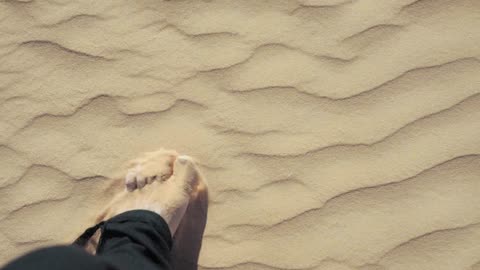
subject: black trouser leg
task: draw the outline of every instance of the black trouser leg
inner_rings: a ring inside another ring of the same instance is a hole
[[[168,226],[164,220],[156,213],[144,210],[135,210],[120,214],[100,225],[102,233],[96,256],[90,255],[80,248],[75,246],[51,247],[35,251],[11,262],[2,270],[48,270],[79,269],[106,270],[127,270],[142,269],[147,270],[170,269],[170,253],[172,245],[172,240]],[[85,235],[89,236],[93,230],[87,230]]]

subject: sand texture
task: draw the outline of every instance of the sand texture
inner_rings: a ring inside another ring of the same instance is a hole
[[[70,240],[110,198],[108,178],[126,161],[143,152],[165,146],[193,156],[199,161],[210,186],[210,205],[204,241],[199,260],[199,269],[411,270],[480,270],[480,0],[300,0],[210,1],[154,0],[1,0],[0,11],[0,264],[33,248]]]

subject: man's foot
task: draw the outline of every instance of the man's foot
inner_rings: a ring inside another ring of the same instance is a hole
[[[140,209],[153,211],[160,215],[165,220],[169,227],[172,236],[174,235],[187,208],[192,193],[198,185],[200,176],[196,165],[192,158],[188,156],[179,156],[175,151],[159,150],[159,151],[148,153],[142,157],[131,162],[125,180],[125,190],[119,193],[106,208],[102,214],[98,217],[97,222],[107,220],[114,216],[127,211]]]

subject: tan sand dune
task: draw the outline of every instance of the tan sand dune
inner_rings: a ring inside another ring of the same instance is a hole
[[[480,0],[264,0],[252,1],[214,0],[74,1],[54,0],[44,1],[10,0],[0,3],[0,264],[32,249],[73,239],[112,196],[111,180],[119,166],[143,152],[167,147],[196,157],[209,183],[210,206],[203,244],[199,259],[199,269],[212,269],[433,270],[480,270]],[[178,262],[179,269],[194,269],[198,244],[188,250],[182,242],[175,247],[191,258]],[[205,209],[200,204],[191,209]]]

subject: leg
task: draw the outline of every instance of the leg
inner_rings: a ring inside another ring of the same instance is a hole
[[[102,215],[102,219],[133,209],[145,209],[127,212],[114,217],[105,223],[102,227],[102,236],[95,254],[109,259],[110,263],[124,266],[129,265],[129,269],[148,269],[151,265],[159,269],[170,269],[170,254],[172,246],[172,237],[176,232],[186,210],[190,200],[198,194],[200,186],[205,193],[206,187],[193,160],[187,156],[177,156],[173,151],[158,151],[147,155],[147,157],[133,163],[133,167],[126,176],[126,190],[118,196]],[[117,237],[120,235],[128,235],[128,239]]]
[[[115,266],[115,269],[143,269],[147,270],[162,269],[171,269],[170,264],[170,253],[172,246],[172,239],[168,225],[161,216],[154,212],[146,210],[134,210],[125,212],[110,219],[105,222],[100,226],[101,232],[101,237],[96,252],[97,257],[109,265]]]
[[[88,253],[80,246],[63,246],[53,247],[37,250],[18,259],[6,266],[3,270],[28,270],[32,269],[64,270],[68,269],[79,270],[87,269],[94,270],[119,270],[142,269],[149,270],[170,269],[170,251],[173,244],[168,225],[161,216],[153,212],[145,210],[133,210],[121,214],[101,223],[99,227],[103,233],[95,256]],[[76,241],[86,240],[96,228],[90,229]]]
[[[158,151],[137,162],[127,175],[126,182],[126,189],[117,195],[98,218],[101,223],[94,227],[87,230],[76,242],[82,245],[94,243],[97,257],[75,247],[60,247],[46,249],[34,252],[11,263],[6,269],[10,270],[23,269],[78,269],[112,269],[116,270],[143,269],[171,269],[170,262],[170,253],[172,246],[172,237],[175,233],[184,214],[191,196],[196,189],[200,176],[192,159],[186,155],[178,157],[170,151]],[[92,235],[97,235],[96,230],[100,231],[98,240],[91,242]]]

